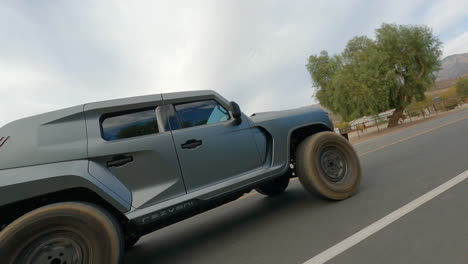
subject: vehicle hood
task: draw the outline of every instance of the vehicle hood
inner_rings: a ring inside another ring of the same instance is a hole
[[[271,122],[282,121],[290,124],[295,123],[303,124],[308,123],[321,123],[327,126],[331,129],[333,129],[332,123],[328,116],[328,113],[322,108],[315,106],[307,106],[288,110],[265,112],[257,113],[253,114],[250,118],[254,124],[262,124],[267,122]]]

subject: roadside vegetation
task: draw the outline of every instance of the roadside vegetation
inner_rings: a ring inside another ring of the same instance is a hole
[[[342,117],[345,122],[365,116],[375,116],[384,111],[395,109],[388,121],[388,127],[396,126],[404,114],[406,108],[411,105],[417,110],[428,103],[424,93],[432,86],[436,78],[434,74],[440,69],[441,43],[433,33],[431,29],[425,26],[413,26],[389,24],[382,24],[381,28],[375,29],[375,40],[365,36],[358,36],[351,39],[341,54],[329,55],[327,51],[323,51],[319,54],[310,56],[306,66],[312,78],[313,83],[317,90],[316,96],[321,104]]]
[[[458,96],[462,97],[466,100],[467,97],[468,99],[468,78],[464,79],[460,79],[456,84],[455,89],[456,87],[456,92]]]

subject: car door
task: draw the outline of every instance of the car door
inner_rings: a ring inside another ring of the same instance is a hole
[[[254,170],[262,166],[260,158],[249,123],[245,121],[238,124],[233,120],[229,111],[214,99],[174,104],[175,114],[178,120],[178,126],[172,131],[187,192],[192,192],[207,186],[212,185]]]
[[[124,184],[132,193],[132,207],[143,208],[165,200],[186,194],[178,161],[172,138],[171,132],[165,128],[161,121],[163,115],[159,111],[162,107],[162,101],[157,102],[124,107],[120,106],[100,108],[100,105],[86,105],[85,110],[88,135],[88,149],[91,174],[102,173],[103,170],[108,170]]]

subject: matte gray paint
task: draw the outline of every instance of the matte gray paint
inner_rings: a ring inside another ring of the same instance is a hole
[[[320,124],[333,131],[333,126],[327,114],[323,109],[316,107],[304,107],[297,109],[282,111],[265,113],[261,113],[249,118],[244,115],[243,123],[248,123],[252,128],[254,138],[260,136],[257,131],[261,127],[268,131],[273,136],[272,147],[273,152],[262,165],[262,167],[252,171],[248,171],[240,175],[214,184],[168,201],[154,205],[150,207],[133,211],[126,214],[129,219],[134,219],[139,217],[195,198],[205,200],[212,199],[224,194],[265,180],[269,178],[278,176],[286,172],[289,167],[290,146],[289,145],[291,135],[293,131],[305,126]],[[264,133],[262,139],[256,139],[257,145],[261,151],[266,140]],[[215,162],[210,166],[215,166],[221,170],[224,169]],[[216,97],[215,99],[220,101],[225,99]],[[180,103],[184,99],[178,99]],[[162,98],[167,98],[164,94]]]
[[[162,96],[151,96],[152,101],[146,101],[141,98],[133,104],[127,101],[125,105],[120,105],[114,101],[112,104],[108,102],[104,103],[104,108],[99,108],[99,103],[95,103],[91,106],[86,104],[85,108],[88,137],[88,158],[104,166],[117,155],[133,156],[133,161],[121,167],[112,167],[107,170],[120,180],[131,192],[133,197],[132,202],[132,206],[136,208],[142,208],[176,197],[180,196],[186,193],[182,178],[178,161],[172,138],[171,132],[165,132],[143,136],[111,141],[106,141],[101,137],[100,122],[100,117],[105,114],[119,112],[131,109],[136,109],[148,107],[156,107],[163,104]],[[90,166],[90,173],[95,176],[101,172],[93,170]],[[165,130],[161,126],[160,131]],[[159,121],[158,125],[163,126]]]
[[[9,140],[0,149],[0,170],[5,169],[49,163],[80,159],[86,159],[87,155],[86,150],[86,130],[85,126],[82,106],[76,106],[48,113],[22,119],[10,123],[0,129],[0,136],[10,136]]]
[[[206,90],[199,90],[201,91],[179,92],[162,94],[163,99],[165,104],[175,104],[185,102],[204,100],[213,99],[215,100],[228,109],[231,109],[231,106],[228,100],[223,97],[214,91]]]
[[[247,122],[243,122],[239,125],[234,125],[232,119],[225,122],[193,127],[173,131],[174,142],[177,150],[187,192],[191,192],[226,180],[256,169],[260,168],[262,164],[259,155],[253,136],[253,132]],[[202,140],[203,144],[194,149],[184,149],[180,146],[190,139]]]
[[[11,136],[10,140],[0,149],[0,205],[56,190],[77,187],[90,188],[132,219],[194,198],[207,200],[284,173],[289,167],[289,143],[292,132],[296,129],[307,125],[322,124],[332,130],[332,125],[327,115],[321,108],[307,107],[285,111],[260,113],[252,117],[242,116],[242,123],[236,127],[233,122],[228,122],[115,141],[106,141],[101,138],[99,119],[102,114],[168,104],[199,100],[214,99],[230,110],[229,101],[212,91],[196,91],[144,96],[93,103],[44,114],[16,121],[0,129],[0,136]],[[134,161],[119,168],[106,168],[105,163],[116,154],[134,155]],[[202,148],[185,151],[180,148],[180,144],[193,137],[203,137],[206,144]],[[267,140],[267,135],[261,131],[262,128],[272,136],[272,140]],[[23,167],[16,169],[5,168]]]
[[[333,129],[333,125],[326,112],[322,108],[308,106],[289,110],[264,113],[259,113],[254,116],[250,117],[253,126],[262,127],[272,135],[273,141],[273,155],[272,166],[284,166],[285,171],[289,165],[290,149],[290,138],[293,131],[301,127],[320,124],[326,126],[331,132]]]
[[[267,141],[269,141],[269,135],[265,134],[268,132],[263,131],[258,127],[254,127],[253,130],[253,134],[256,145],[259,153],[260,159],[262,164],[264,164],[267,158],[267,155],[271,155],[271,153],[268,153],[268,144],[272,143]]]
[[[140,96],[118,99],[104,101],[85,104],[84,108],[86,112],[87,111],[98,110],[102,111],[106,111],[109,109],[113,109],[116,107],[122,110],[127,110],[132,109],[136,105],[143,107],[151,106],[155,102],[161,101],[163,97],[159,94],[152,95]]]
[[[126,187],[121,184],[116,178],[103,171],[96,177],[91,176],[88,172],[88,160],[78,160],[74,161],[62,162],[4,170],[0,170],[0,177],[1,181],[0,190],[0,206],[49,193],[80,187],[89,189],[102,197],[109,202],[120,211],[125,212],[130,210],[131,198],[131,194]]]

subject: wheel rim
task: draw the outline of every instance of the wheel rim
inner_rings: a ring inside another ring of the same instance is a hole
[[[84,261],[87,260],[89,255],[89,249],[86,242],[78,235],[72,232],[67,231],[65,232],[56,232],[42,236],[35,240],[23,250],[23,261],[20,263],[35,264],[77,264],[88,263]]]
[[[333,183],[339,183],[344,181],[348,173],[348,166],[347,161],[343,152],[338,148],[334,146],[325,146],[319,153],[318,161],[320,169],[324,178]]]

